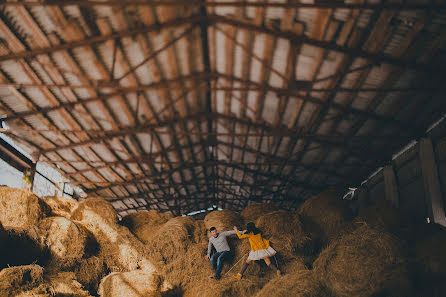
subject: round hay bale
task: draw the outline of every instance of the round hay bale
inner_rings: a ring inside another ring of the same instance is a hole
[[[14,267],[6,268],[0,271],[0,296],[15,296],[21,292],[26,291],[38,286],[39,284],[43,282],[43,268],[38,265],[27,265],[23,266],[18,266]]]
[[[167,213],[161,213],[155,210],[148,211],[143,211],[132,213],[128,215],[123,218],[120,224],[127,227],[128,229],[140,239],[143,240],[143,238],[150,238],[156,231],[159,226],[165,223],[172,218],[172,215]]]
[[[251,204],[246,207],[241,211],[241,215],[244,220],[245,223],[251,222],[255,222],[260,216],[267,214],[274,211],[278,210],[278,208],[275,204],[271,203],[253,203],[255,204]]]
[[[256,220],[256,225],[262,232],[262,236],[270,240],[272,246],[280,255],[286,258],[293,258],[297,256],[304,255],[312,253],[312,242],[310,237],[306,235],[302,224],[299,217],[296,213],[283,210],[279,210],[261,216]]]
[[[204,223],[207,229],[214,227],[216,228],[218,232],[221,232],[233,229],[233,226],[239,226],[242,224],[242,220],[239,214],[233,211],[229,210],[224,210],[220,211],[213,211],[206,215],[204,219]]]
[[[4,186],[0,186],[0,222],[6,230],[12,229],[20,231],[25,230],[30,226],[34,225],[41,219],[51,214],[51,208],[42,200],[31,192],[19,189],[15,189]]]
[[[368,297],[375,294],[381,296],[409,296],[410,288],[407,269],[405,249],[401,242],[395,237],[388,233],[371,227],[366,224],[361,224],[360,226],[331,243],[319,256],[314,263],[314,271],[319,278],[336,296],[343,297],[351,296]]]
[[[161,297],[160,289],[161,281],[159,276],[139,270],[134,271],[117,273],[112,273],[101,280],[98,292],[101,297],[124,297],[122,296],[131,297]]]
[[[349,208],[341,198],[337,196],[334,190],[330,190],[321,193],[305,201],[299,209],[298,213],[306,231],[312,239],[318,241],[321,246],[324,245],[337,236],[343,225],[352,219],[352,214]]]
[[[87,231],[84,227],[76,225],[75,223],[70,220],[63,217],[50,217],[40,221],[38,226],[39,230],[39,239],[40,243],[48,248],[53,259],[60,263],[62,262],[71,263],[75,260],[83,258],[86,248],[87,242]]]
[[[275,278],[268,282],[254,297],[324,297],[329,297],[330,295],[327,291],[323,289],[322,285],[318,282],[312,271],[303,269],[305,270],[299,270],[290,274]]]
[[[49,205],[52,211],[52,215],[57,216],[68,218],[70,218],[71,214],[72,211],[78,206],[78,202],[74,199],[66,197],[54,196],[46,196],[42,198],[45,202],[45,203]]]
[[[112,205],[108,202],[101,198],[89,198],[79,202],[79,203],[76,209],[73,210],[71,217],[72,220],[83,221],[93,220],[94,221],[89,223],[95,223],[112,225],[117,223],[117,214],[115,210]]]

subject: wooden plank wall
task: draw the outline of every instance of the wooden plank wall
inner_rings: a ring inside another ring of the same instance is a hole
[[[416,221],[425,221],[429,218],[430,221],[446,226],[446,120],[445,120],[429,132],[425,138],[419,140],[411,147],[395,158],[385,166],[378,171],[363,184],[358,199],[358,209],[365,207],[375,200],[384,197],[391,202],[402,212],[411,217]]]

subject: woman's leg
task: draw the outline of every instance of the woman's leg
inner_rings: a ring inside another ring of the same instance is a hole
[[[245,263],[243,265],[240,272],[237,274],[236,278],[241,279],[241,278],[248,267],[248,266],[251,262],[251,260],[247,259]]]
[[[264,257],[266,258],[263,258],[268,267],[272,268],[273,270],[277,271],[277,274],[280,275],[280,270],[278,270],[278,268],[272,263],[271,262],[270,258],[268,257]]]

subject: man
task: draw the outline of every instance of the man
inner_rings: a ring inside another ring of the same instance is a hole
[[[209,258],[212,266],[215,271],[215,275],[211,276],[211,278],[218,280],[223,267],[223,261],[230,255],[230,249],[226,237],[232,235],[236,234],[235,230],[218,233],[215,227],[211,227],[209,230],[212,236],[209,239],[208,249],[206,257],[207,261]],[[217,252],[210,257],[211,250],[213,245]]]

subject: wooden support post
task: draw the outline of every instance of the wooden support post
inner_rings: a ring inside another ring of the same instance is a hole
[[[389,165],[385,166],[383,171],[385,188],[386,199],[392,202],[394,206],[398,208],[399,206],[399,197],[398,186],[395,173],[393,167],[394,166]]]
[[[33,187],[34,179],[36,172],[36,165],[37,164],[33,163],[32,167],[28,169],[23,172],[24,173],[22,187],[23,189],[27,189],[32,191]]]
[[[428,138],[425,138],[420,141],[419,148],[419,152],[421,164],[422,173],[424,184],[425,193],[428,206],[428,210],[429,214],[435,223],[446,226],[446,220],[444,206],[438,173],[438,169],[435,158],[432,141]]]

